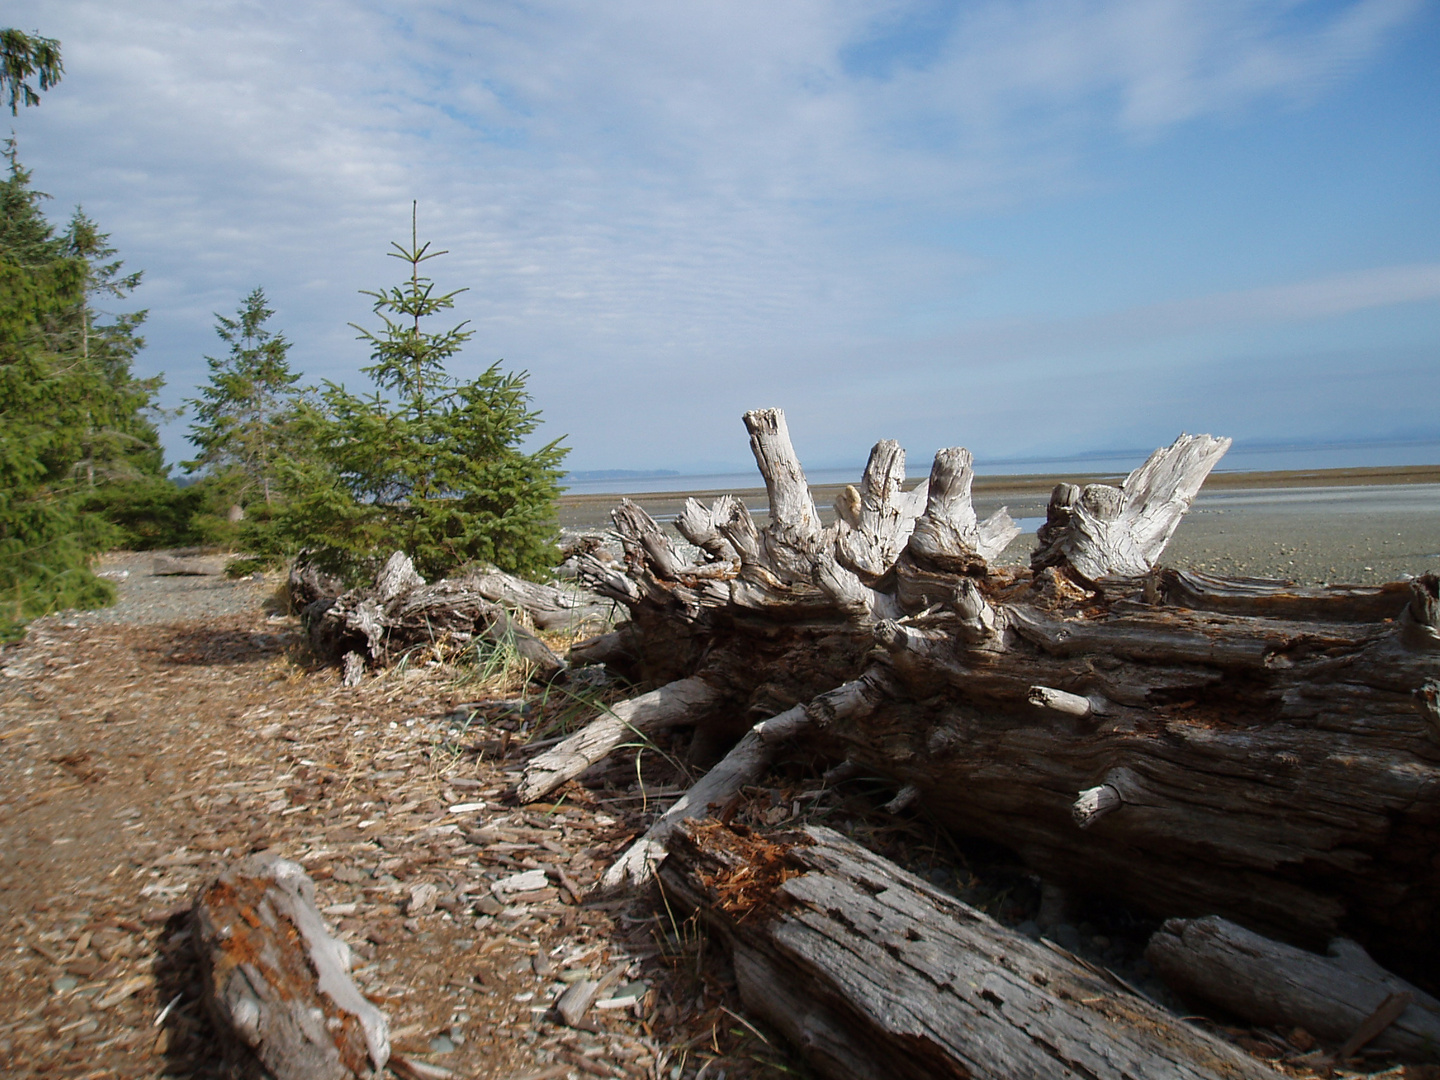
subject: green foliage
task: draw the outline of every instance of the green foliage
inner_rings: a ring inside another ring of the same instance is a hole
[[[525,373],[504,372],[497,363],[466,383],[451,377],[446,368],[472,334],[463,325],[432,332],[425,321],[453,307],[457,292],[439,293],[421,265],[444,253],[418,243],[412,221],[412,245],[395,244],[390,254],[409,265],[408,280],[393,288],[368,293],[382,325],[375,331],[355,327],[371,348],[371,365],[363,369],[381,390],[362,398],[328,382],[319,401],[301,406],[296,423],[298,436],[314,456],[285,462],[287,500],[276,508],[270,525],[246,533],[258,554],[281,555],[305,546],[324,568],[354,578],[366,575],[393,550],[404,549],[426,577],[439,577],[472,560],[486,560],[515,573],[535,573],[554,565],[554,508],[565,450],[557,440],[527,454],[520,446],[539,426],[539,413],[531,408]]]
[[[10,634],[24,620],[57,608],[104,604],[113,598],[113,588],[89,574],[88,557],[119,539],[121,533],[94,508],[95,493],[108,484],[159,480],[162,458],[155,429],[146,416],[161,380],[133,378],[130,363],[143,342],[136,333],[144,312],[107,317],[91,302],[105,297],[123,298],[138,284],[139,274],[125,274],[105,236],[78,209],[64,233],[58,233],[39,209],[45,195],[33,189],[10,141],[5,148],[10,172],[0,184],[0,612]]]
[[[27,80],[38,74],[40,91],[47,91],[61,80],[63,69],[59,42],[36,34],[30,35],[15,29],[0,29],[0,92],[6,96],[13,116],[18,115],[19,105],[38,106],[40,101],[39,95]]]
[[[200,484],[182,488],[166,478],[146,477],[126,482],[102,485],[81,491],[78,501],[80,511],[97,516],[111,527],[105,547],[132,550],[149,550],[210,544],[223,538],[226,531],[224,519],[210,512],[208,493]]]
[[[187,400],[196,418],[188,437],[200,452],[196,459],[183,463],[189,471],[204,470],[210,478],[225,480],[234,490],[234,501],[243,507],[258,498],[267,505],[273,502],[279,487],[279,461],[297,456],[294,421],[301,394],[296,386],[301,376],[291,371],[288,362],[289,341],[265,327],[273,313],[260,287],[246,297],[234,319],[217,314],[217,334],[231,347],[228,355],[219,359],[207,357],[211,375],[199,398]]]

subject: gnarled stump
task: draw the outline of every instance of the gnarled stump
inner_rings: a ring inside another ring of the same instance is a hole
[[[1006,844],[1051,882],[1114,896],[1163,917],[1222,914],[1252,928],[1318,946],[1340,933],[1359,940],[1398,971],[1440,963],[1440,590],[1434,575],[1378,588],[1299,589],[1282,582],[1222,579],[1157,565],[1164,545],[1228,440],[1186,436],[1155,454],[1118,487],[1058,488],[1030,570],[993,567],[990,560],[1014,527],[1003,514],[979,524],[969,503],[971,457],[958,447],[938,452],[923,492],[904,487],[903,453],[893,443],[878,444],[860,486],[842,500],[834,525],[822,523],[778,409],[744,417],[770,497],[770,519],[762,525],[733,497],[688,506],[681,525],[705,561],[689,565],[644,511],[630,503],[614,515],[627,552],[623,568],[581,556],[579,573],[632,612],[625,648],[639,659],[630,669],[660,684],[697,676],[723,654],[723,674],[703,674],[737,713],[757,722],[813,701],[877,665],[885,669],[885,696],[867,713],[794,728],[811,749],[885,777],[949,827]]]
[[[404,553],[394,552],[369,587],[311,601],[302,614],[312,648],[319,656],[335,662],[354,653],[380,666],[390,662],[412,648],[437,644],[465,645],[478,639],[513,650],[543,678],[553,677],[567,666],[544,643],[513,620],[504,607],[486,596],[497,591],[494,572],[482,574],[474,581],[464,577],[427,584]],[[524,590],[518,587],[512,591],[517,599]]]

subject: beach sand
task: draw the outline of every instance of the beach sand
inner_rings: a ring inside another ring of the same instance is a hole
[[[1440,573],[1440,465],[1414,467],[1213,474],[1172,538],[1161,561],[1166,565],[1225,574],[1286,579],[1302,584],[1377,584],[1427,572]],[[977,512],[983,517],[1003,505],[1028,530],[1011,544],[999,562],[1024,565],[1034,545],[1034,529],[1043,519],[1050,491],[1058,481],[1119,483],[1122,477],[1085,475],[1057,477],[977,477],[973,490]],[[561,524],[566,530],[609,527],[609,511],[624,495],[586,495],[560,499]],[[690,494],[708,503],[723,492],[662,492],[630,495],[659,521],[671,522]],[[829,508],[841,486],[817,484],[813,493],[826,521],[834,517]],[[761,518],[767,509],[763,487],[734,492]]]

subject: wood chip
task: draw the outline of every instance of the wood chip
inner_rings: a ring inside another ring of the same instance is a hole
[[[110,991],[95,1002],[95,1008],[102,1011],[107,1010],[132,996],[150,984],[152,978],[147,975],[132,977]]]

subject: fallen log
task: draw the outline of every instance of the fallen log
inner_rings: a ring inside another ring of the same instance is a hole
[[[891,806],[919,805],[948,827],[1007,845],[1049,883],[1114,897],[1160,917],[1219,914],[1254,929],[1313,946],[1348,935],[1402,973],[1440,964],[1440,583],[1434,574],[1377,588],[1299,589],[1287,583],[1218,578],[1158,565],[1164,545],[1228,440],[1186,436],[1155,454],[1119,486],[1057,487],[1029,569],[992,565],[998,543],[1014,532],[1005,515],[979,523],[969,502],[971,456],[957,447],[937,452],[927,483],[907,491],[900,448],[878,443],[864,475],[827,526],[817,510],[779,410],[761,410],[744,418],[770,498],[770,520],[762,524],[733,496],[687,507],[682,526],[704,563],[684,559],[644,511],[630,503],[614,515],[626,551],[623,565],[579,555],[578,571],[599,592],[628,607],[627,670],[660,685],[704,674],[728,702],[721,714],[693,717],[698,725],[777,717],[880,665],[886,672],[885,693],[869,713],[797,731],[806,749],[891,781],[907,796]],[[704,670],[718,654],[727,658],[722,675]]]
[[[1367,1043],[1413,1062],[1440,1061],[1440,1001],[1381,967],[1355,942],[1336,938],[1324,956],[1265,938],[1218,917],[1168,920],[1147,945],[1145,957],[1165,982],[1184,996],[1217,1005],[1255,1025],[1301,1027],[1323,1041],[1342,1048],[1342,1058]],[[1353,1036],[1388,1002],[1401,1004],[1385,1026],[1351,1046]]]
[[[202,891],[193,911],[193,929],[204,976],[204,1003],[218,1025],[252,1050],[274,1080],[350,1080],[383,1070],[390,1055],[388,1023],[383,1013],[361,994],[349,977],[350,953],[346,944],[330,936],[314,902],[314,884],[298,864],[272,856],[256,855],[243,860]]]
[[[314,653],[335,663],[352,654],[362,656],[373,665],[384,666],[415,647],[434,646],[466,647],[477,640],[512,650],[542,678],[551,678],[567,667],[541,640],[517,623],[501,605],[490,600],[464,578],[427,584],[404,553],[395,551],[383,566],[371,586],[315,600],[301,614]]]
[[[1033,942],[834,832],[821,827],[764,836],[705,821],[677,830],[659,877],[667,895],[700,913],[724,938],[732,954],[740,994],[747,1009],[779,1029],[822,1075],[850,1080],[951,1077],[978,1080],[1048,1080],[1065,1075],[1111,1080],[1146,1077],[1274,1080],[1279,1074],[1226,1043],[1162,1010],[1107,973],[1046,942]]]
[[[152,576],[216,576],[224,573],[223,557],[211,557],[177,556],[158,552],[152,559]]]

